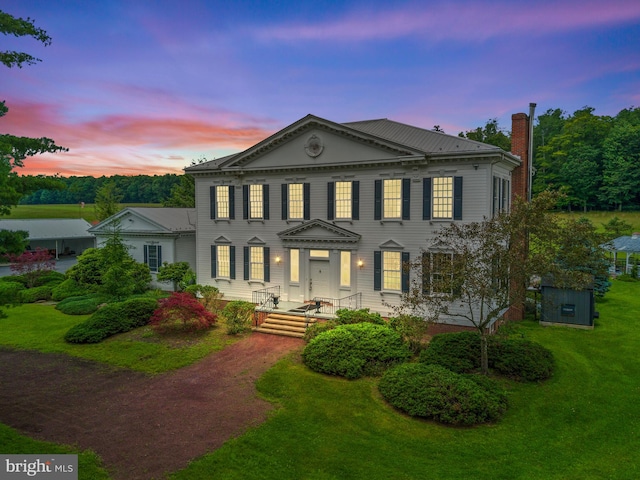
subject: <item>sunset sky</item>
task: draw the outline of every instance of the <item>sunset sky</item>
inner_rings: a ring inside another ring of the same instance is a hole
[[[102,175],[179,173],[195,159],[220,157],[246,148],[309,113],[337,122],[386,118],[430,129],[439,124],[450,135],[482,126],[493,117],[509,130],[511,113],[527,112],[530,101],[538,104],[536,114],[558,107],[570,113],[589,104],[597,115],[614,115],[624,108],[640,105],[640,0],[570,0],[328,1],[282,1],[2,0],[0,9],[12,15],[32,19],[52,37],[54,43],[46,48],[29,37],[0,36],[0,50],[23,50],[43,60],[38,65],[9,69],[0,65],[0,100],[6,100],[10,112],[0,120],[0,132],[35,137],[49,136],[70,152],[28,158],[20,174]]]

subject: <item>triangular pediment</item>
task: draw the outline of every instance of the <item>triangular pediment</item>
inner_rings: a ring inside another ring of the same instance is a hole
[[[230,244],[232,243],[231,240],[230,240],[223,235],[221,235],[214,240],[214,243],[219,244]]]
[[[284,241],[326,243],[355,243],[359,242],[361,235],[348,230],[331,223],[318,219],[314,219],[278,233],[278,236]]]
[[[401,244],[392,239],[391,239],[379,245],[379,248],[384,249],[404,249],[405,247]]]
[[[255,236],[250,239],[249,239],[247,243],[251,245],[265,245],[266,243],[265,241],[260,238],[256,236]]]
[[[106,234],[112,232],[114,229],[123,233],[148,234],[167,234],[172,233],[170,229],[150,219],[136,211],[126,208],[91,228],[90,231],[96,234]]]

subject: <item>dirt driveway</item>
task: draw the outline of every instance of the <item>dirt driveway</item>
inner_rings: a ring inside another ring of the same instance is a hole
[[[100,455],[114,479],[165,479],[165,474],[184,468],[190,460],[219,447],[227,440],[264,421],[272,405],[256,396],[255,381],[282,356],[303,346],[301,339],[253,333],[248,337],[190,366],[177,371],[152,377],[136,372],[111,369],[95,363],[61,355],[0,349],[0,421],[34,438],[78,446],[82,449],[92,449]]]

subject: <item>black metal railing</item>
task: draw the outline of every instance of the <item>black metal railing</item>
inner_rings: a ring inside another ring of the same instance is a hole
[[[358,293],[345,297],[339,299],[327,297],[314,297],[312,302],[315,302],[315,314],[335,315],[336,311],[341,309],[356,310],[360,309],[362,305],[362,293],[358,291]]]

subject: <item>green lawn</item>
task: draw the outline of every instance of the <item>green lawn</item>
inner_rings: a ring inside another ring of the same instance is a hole
[[[90,223],[97,221],[93,204],[86,204],[83,208],[78,204],[51,204],[49,205],[19,205],[11,209],[11,213],[7,216],[2,218],[9,219],[35,219],[58,218],[83,218]],[[121,204],[122,208],[127,207],[160,207],[160,204],[132,204]]]
[[[530,320],[514,326],[514,333],[539,342],[554,351],[558,369],[552,379],[540,385],[503,382],[509,392],[510,409],[499,424],[469,428],[452,428],[402,415],[387,405],[378,394],[375,379],[349,381],[312,372],[302,365],[297,354],[279,362],[259,380],[258,387],[262,395],[280,406],[267,422],[228,442],[216,451],[197,459],[186,469],[175,473],[171,479],[308,479],[312,480],[379,479],[640,479],[640,317],[640,283],[614,282],[612,290],[598,306],[600,316],[593,331],[560,327],[541,327]],[[27,328],[36,318],[34,309],[32,315],[23,319],[23,327],[29,334],[21,335],[16,325],[10,333],[0,330],[0,345],[15,336],[32,337],[15,346],[45,350],[51,340],[35,339],[37,330],[44,336],[57,337],[43,331],[46,324]],[[8,435],[0,431],[0,452],[17,442],[31,442],[8,429]],[[117,338],[103,345],[115,352],[121,348]],[[80,478],[94,478],[81,471]],[[42,444],[38,448],[61,448]],[[51,330],[65,330],[61,324]],[[65,351],[59,344],[53,351]]]
[[[632,225],[634,231],[640,231],[640,212],[631,212],[625,211],[621,212],[617,211],[595,211],[585,212],[575,211],[570,213],[564,212],[559,215],[570,216],[576,218],[585,217],[591,221],[598,229],[602,230],[602,226],[614,217],[616,217]]]
[[[144,327],[128,333],[117,335],[97,344],[70,344],[64,341],[64,334],[73,326],[85,320],[89,316],[72,316],[63,314],[51,306],[39,304],[26,304],[5,309],[8,319],[0,319],[0,345],[21,349],[45,352],[62,353],[108,364],[113,366],[127,368],[153,374],[184,367],[225,346],[238,340],[241,337],[230,337],[224,333],[225,327],[219,326],[205,332],[199,332],[186,335],[160,336],[149,327]]]

